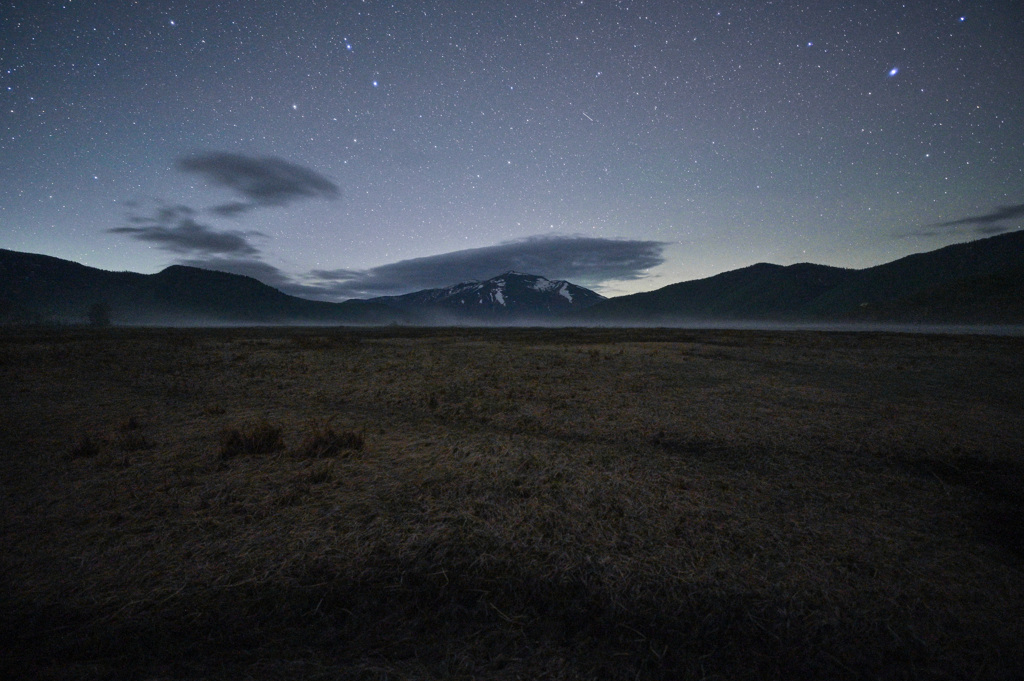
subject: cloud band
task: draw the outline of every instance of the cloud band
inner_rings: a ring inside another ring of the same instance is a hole
[[[664,263],[662,252],[667,243],[656,241],[627,240],[574,236],[537,236],[492,246],[458,251],[427,257],[405,260],[364,270],[316,270],[311,273],[311,285],[339,298],[390,295],[425,289],[443,287],[466,281],[484,280],[510,270],[540,275],[550,279],[566,279],[585,286],[593,286],[609,280],[632,280],[644,277],[647,270]]]

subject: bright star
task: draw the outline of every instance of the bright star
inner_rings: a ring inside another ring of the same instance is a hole
[[[174,20],[170,20],[169,23],[172,26],[176,26],[176,22]]]
[[[889,77],[893,77],[898,74],[899,70],[898,67],[894,67],[888,71],[888,75]]]
[[[374,80],[372,83],[373,87],[378,87],[378,81]]]

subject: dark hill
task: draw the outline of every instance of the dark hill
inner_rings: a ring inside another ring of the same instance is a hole
[[[1024,261],[1024,229],[970,242],[951,245],[937,250],[908,256],[888,263],[857,271],[856,275],[807,306],[806,313],[813,317],[848,317],[887,320],[953,322],[983,319],[1024,320],[1023,316],[998,301],[1006,292],[1021,286]]]
[[[760,264],[703,279],[670,285],[658,290],[605,300],[574,316],[580,323],[631,324],[687,323],[709,320],[814,322],[821,321],[844,321],[1024,324],[1024,231],[1017,231],[967,243],[957,244],[862,270],[851,270],[808,264],[784,266]]]
[[[860,319],[867,321],[883,321],[898,320],[918,323],[1015,324],[1024,323],[1024,262],[1015,267],[992,274],[969,276],[951,281],[925,287],[909,295],[859,306],[857,312]]]
[[[336,303],[312,301],[291,296],[249,277],[182,266],[172,266],[156,274],[148,275],[129,272],[111,272],[52,257],[0,249],[0,322],[82,322],[91,306],[99,302],[109,306],[111,319],[116,324],[164,325],[215,324],[279,324],[292,323],[383,324],[405,320],[407,315],[379,304],[359,300]]]
[[[821,295],[839,285],[851,274],[851,270],[803,263],[786,267],[762,263],[723,273],[709,278],[670,285],[658,290],[610,299],[597,304],[580,315],[593,321],[641,321],[647,323],[685,319],[722,319],[779,320],[800,318],[803,308]]]

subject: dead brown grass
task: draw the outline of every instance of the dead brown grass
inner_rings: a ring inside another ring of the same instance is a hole
[[[321,423],[312,423],[306,436],[296,453],[303,458],[311,458],[316,459],[333,457],[362,450],[365,445],[365,434],[347,430],[337,433],[331,426]]]
[[[1024,670],[1024,497],[1024,419],[1024,341],[1018,338],[750,332],[369,329],[369,330],[34,331],[0,337],[0,473],[0,673],[7,678],[730,678],[1019,678]],[[93,447],[76,456],[86,432]]]
[[[241,456],[267,454],[285,449],[281,427],[269,424],[265,419],[244,428],[229,428],[222,431],[219,453],[221,459],[225,460]]]

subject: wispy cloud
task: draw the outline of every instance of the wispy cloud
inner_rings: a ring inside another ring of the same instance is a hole
[[[249,241],[253,237],[263,236],[261,232],[232,230],[218,231],[207,225],[197,222],[194,217],[197,211],[187,206],[163,206],[158,207],[151,216],[132,215],[128,217],[129,225],[108,229],[109,233],[128,235],[135,239],[149,243],[169,252],[186,255],[213,255],[256,256],[261,252]]]
[[[244,199],[215,207],[211,211],[220,215],[231,216],[257,207],[274,206],[285,206],[298,200],[313,199],[335,199],[341,195],[340,188],[329,179],[308,168],[273,157],[255,157],[223,152],[212,152],[187,156],[177,160],[176,168],[184,172],[198,174],[205,177],[214,184],[234,191]]]
[[[207,212],[219,217],[234,217],[260,207],[286,205],[298,200],[318,198],[332,199],[340,196],[340,189],[330,180],[310,169],[272,157],[260,158],[222,152],[212,152],[191,155],[177,160],[176,166],[180,171],[206,176],[212,183],[234,190],[242,199],[208,208]],[[124,235],[152,244],[161,249],[191,258],[181,262],[192,264],[212,263],[211,270],[221,266],[247,263],[257,275],[273,278],[271,270],[259,268],[262,250],[252,243],[252,238],[266,236],[258,231],[220,230],[196,220],[201,210],[185,205],[169,205],[160,202],[147,214],[138,201],[125,202],[133,213],[127,217],[128,225],[107,229],[109,233]],[[281,274],[274,283],[290,283],[289,279]]]
[[[662,252],[667,243],[656,241],[627,240],[572,236],[536,236],[493,246],[458,251],[427,257],[405,260],[364,270],[342,269],[312,271],[307,286],[319,289],[323,295],[339,298],[392,295],[424,289],[443,287],[462,282],[488,279],[510,269],[543,276],[551,279],[567,279],[584,286],[598,286],[605,281],[638,279],[646,276],[646,271],[663,263]]]
[[[179,260],[178,264],[205,269],[247,276],[254,278],[266,284],[286,292],[302,295],[303,287],[295,282],[291,277],[276,267],[257,259],[240,257],[223,257],[213,256],[209,257],[183,259]]]
[[[1003,223],[1024,217],[1024,203],[1008,206],[1001,206],[988,213],[972,216],[950,221],[930,224],[918,230],[911,232],[911,236],[936,236],[949,234],[952,230],[964,226],[971,226],[970,233],[980,236],[990,236],[1009,231],[1014,227]]]
[[[229,202],[229,203],[218,205],[208,209],[210,213],[222,217],[233,217],[251,211],[255,206],[255,204],[243,202]]]
[[[933,226],[944,227],[963,225],[977,225],[979,226],[990,225],[1015,218],[1024,216],[1024,203],[1011,206],[1002,206],[989,213],[975,216],[972,216],[953,221],[938,223]]]

